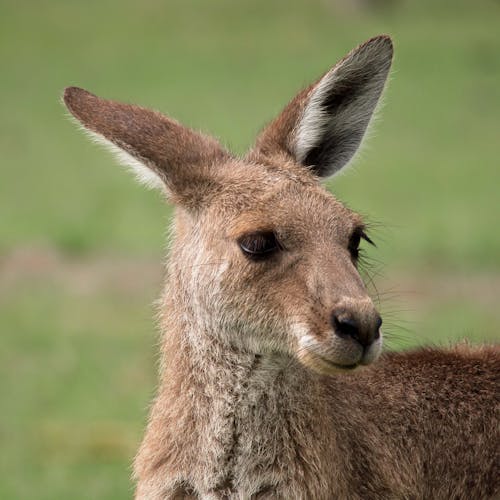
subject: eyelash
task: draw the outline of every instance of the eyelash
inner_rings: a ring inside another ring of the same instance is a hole
[[[363,229],[357,228],[352,234],[348,245],[348,249],[351,255],[354,260],[358,260],[360,252],[360,248],[359,247],[362,239],[366,241],[371,245],[375,246],[374,242],[367,236]]]
[[[271,257],[283,249],[274,232],[270,231],[261,232],[249,233],[244,235],[238,239],[238,243],[244,255],[252,260],[263,260]]]

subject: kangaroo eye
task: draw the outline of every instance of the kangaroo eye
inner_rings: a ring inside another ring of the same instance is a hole
[[[357,260],[359,257],[360,248],[359,250],[361,239],[363,239],[372,245],[375,246],[373,242],[366,234],[363,229],[357,228],[352,234],[348,245],[348,249],[353,259]]]
[[[254,233],[249,233],[242,236],[238,239],[238,243],[241,249],[246,256],[254,260],[262,260],[270,257],[283,248],[278,241],[274,232],[256,232]]]
[[[351,236],[350,241],[349,239],[348,249],[353,259],[357,260],[359,256],[359,247],[361,239],[361,235],[359,231],[355,231]]]

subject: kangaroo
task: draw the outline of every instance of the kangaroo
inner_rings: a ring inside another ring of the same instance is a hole
[[[380,317],[357,270],[360,241],[372,242],[362,218],[335,199],[320,183],[348,164],[361,143],[385,85],[392,61],[393,47],[389,36],[377,36],[354,49],[317,81],[299,93],[261,133],[245,157],[235,157],[215,139],[192,130],[155,111],[100,98],[80,88],[66,88],[63,99],[68,109],[92,136],[109,147],[149,186],[159,188],[176,207],[165,291],[160,301],[161,359],[157,397],[152,406],[147,430],[135,460],[136,498],[141,499],[468,499],[500,498],[498,418],[500,355],[496,346],[467,346],[380,355],[383,341]]]

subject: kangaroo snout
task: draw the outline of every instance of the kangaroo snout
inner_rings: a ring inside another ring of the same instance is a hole
[[[347,305],[342,305],[335,308],[332,313],[331,318],[331,322],[334,332],[338,337],[345,338],[351,338],[358,342],[365,349],[380,338],[380,328],[382,324],[382,319],[370,301],[365,300],[363,301],[352,301]]]
[[[369,297],[356,298],[344,297],[334,307],[330,315],[330,328],[320,336],[310,333],[302,334],[299,343],[298,357],[301,362],[310,368],[321,373],[331,375],[341,371],[350,370],[362,365],[370,365],[379,357],[382,347],[382,336],[380,328],[382,324],[382,320]]]

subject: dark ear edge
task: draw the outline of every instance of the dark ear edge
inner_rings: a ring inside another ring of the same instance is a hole
[[[172,198],[185,197],[186,193],[194,194],[192,185],[210,176],[213,165],[227,161],[231,156],[215,139],[190,129],[156,111],[149,110],[135,105],[125,104],[100,98],[83,89],[76,87],[69,87],[64,90],[63,99],[64,103],[73,116],[94,139],[116,153],[120,162],[125,164],[133,170],[142,182],[149,186],[164,188]]]
[[[346,165],[358,150],[384,88],[391,65],[393,54],[393,47],[391,38],[385,34],[369,40],[353,50],[315,83],[301,92],[287,105],[283,111],[259,136],[254,149],[250,152],[251,157],[285,155],[307,168],[320,177],[325,178],[331,176]]]

